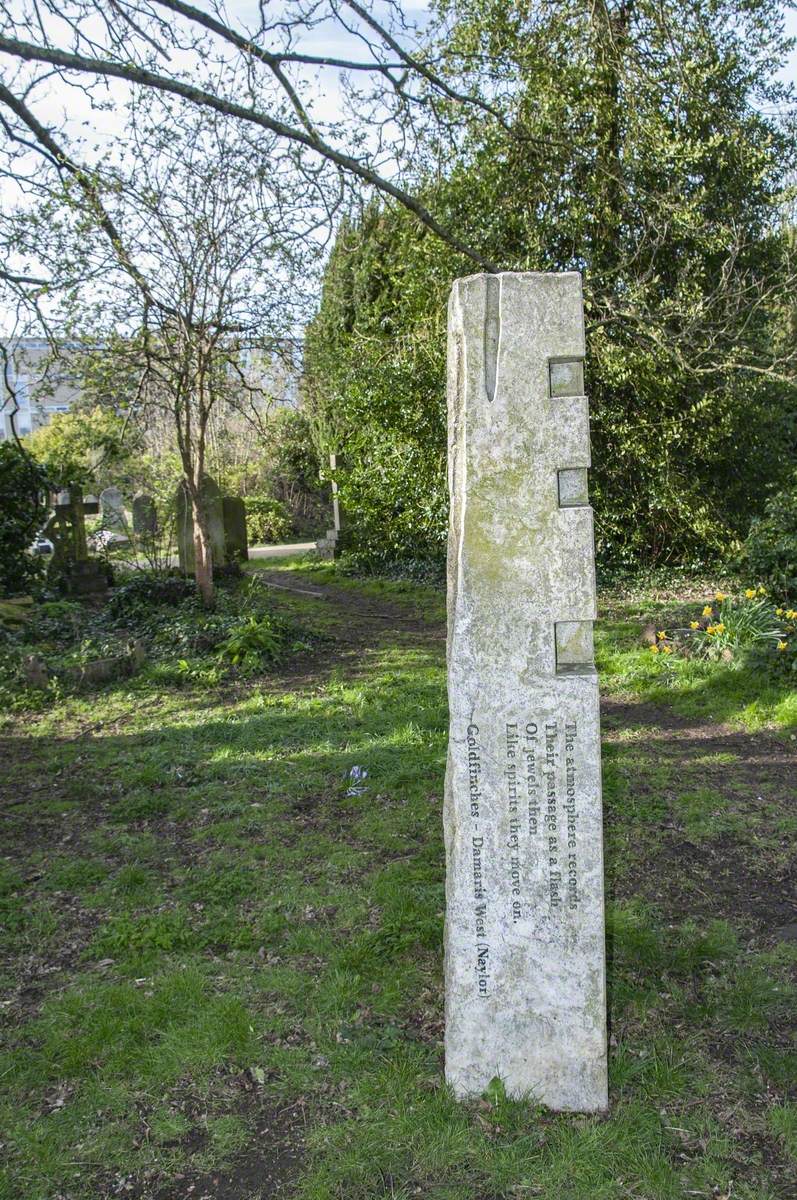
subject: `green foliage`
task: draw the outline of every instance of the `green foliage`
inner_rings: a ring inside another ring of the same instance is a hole
[[[284,505],[290,516],[294,528],[290,532],[311,533],[324,529],[329,523],[330,498],[328,486],[321,482],[319,463],[307,414],[301,410],[284,410],[276,413],[266,426],[266,436],[264,481],[267,485],[266,491]]]
[[[713,606],[711,618],[704,616],[701,624],[694,632],[694,639],[703,653],[710,658],[721,658],[729,652],[734,655],[761,645],[769,645],[774,649],[784,638],[784,626],[772,603],[763,593],[763,589],[749,588],[744,596],[723,595],[723,599]]]
[[[755,577],[767,581],[771,589],[782,595],[784,599],[797,599],[797,471],[795,471],[786,487],[772,496],[767,502],[764,515],[754,520],[742,550],[741,560],[746,570]]]
[[[44,467],[52,484],[60,487],[98,485],[103,471],[112,466],[119,465],[129,458],[132,449],[123,441],[127,426],[124,418],[109,409],[98,407],[90,409],[75,409],[66,413],[55,413],[48,424],[35,431],[25,439],[26,447],[34,459]]]
[[[173,606],[196,595],[196,588],[193,582],[180,575],[166,575],[159,573],[141,571],[115,589],[108,603],[108,611],[112,617],[127,617],[149,613],[154,606]]]
[[[262,495],[244,497],[246,512],[248,538],[250,543],[283,543],[292,533],[292,523],[290,514],[283,503],[271,497]]]
[[[488,60],[495,87],[505,98],[511,134],[484,115],[470,120],[457,109],[461,136],[441,171],[424,187],[425,199],[442,220],[504,270],[580,270],[584,280],[592,434],[592,490],[598,555],[604,566],[717,561],[737,547],[763,502],[761,480],[778,481],[789,471],[797,400],[794,386],[768,378],[759,368],[790,348],[787,314],[794,310],[788,286],[794,247],[779,222],[781,195],[795,146],[772,113],[780,95],[773,73],[784,52],[777,0],[746,6],[722,0],[701,16],[687,0],[618,6],[575,6],[564,0],[543,6],[454,0],[441,6],[446,30],[436,47],[452,79],[467,89],[475,60]],[[307,404],[319,449],[344,455],[338,475],[350,550],[378,564],[400,557],[440,560],[446,533],[445,302],[454,277],[473,273],[473,265],[419,228],[407,213],[375,203],[358,221],[342,225],[325,276],[321,306],[305,342]]]
[[[41,560],[31,557],[27,552],[43,521],[46,511],[44,498],[48,481],[47,473],[14,442],[8,441],[0,444],[0,596],[25,592],[41,576]]]
[[[285,640],[285,631],[281,624],[267,614],[252,614],[245,620],[233,626],[226,637],[218,646],[219,654],[236,666],[252,669],[261,666],[265,662],[272,662],[277,660],[284,648]]]
[[[507,1095],[497,1079],[472,1104],[456,1101],[444,1083],[440,1046],[444,1017],[441,977],[445,858],[438,813],[447,741],[444,650],[439,599],[427,588],[335,578],[336,567],[307,565],[296,579],[338,583],[326,603],[284,591],[267,599],[279,618],[319,622],[340,636],[339,665],[277,687],[253,683],[209,692],[198,675],[183,694],[149,674],[121,691],[68,699],[54,711],[4,720],[17,754],[0,758],[2,791],[27,798],[5,816],[9,861],[0,864],[0,890],[8,977],[27,987],[12,1006],[2,1054],[4,1152],[0,1196],[91,1200],[120,1186],[149,1195],[213,1192],[224,1155],[241,1152],[233,1180],[264,1179],[278,1152],[296,1164],[284,1186],[301,1200],[371,1200],[388,1195],[446,1200],[537,1195],[542,1200],[664,1200],[715,1193],[759,1200],[793,1195],[794,1055],[787,1050],[795,948],[780,931],[793,805],[784,762],[749,778],[762,739],[724,726],[759,700],[762,722],[778,723],[765,676],[694,657],[665,689],[652,693],[653,657],[639,643],[639,620],[689,609],[697,585],[661,600],[661,588],[601,602],[612,614],[597,630],[605,686],[621,703],[607,706],[604,736],[608,904],[611,1104],[604,1115],[554,1113]],[[351,659],[351,608],[340,600],[346,589],[373,603],[381,598],[429,621],[418,645],[389,625]],[[221,615],[229,618],[235,593],[250,613],[261,593],[236,586],[219,590]],[[295,1110],[308,1119],[283,1122],[258,1141],[263,1112]],[[346,798],[345,782],[355,762],[368,768],[368,793]],[[154,611],[187,623],[188,602]],[[677,720],[672,707],[686,697],[690,721]],[[738,1129],[745,1132],[745,1170],[740,1178]],[[40,970],[59,965],[50,988]]]

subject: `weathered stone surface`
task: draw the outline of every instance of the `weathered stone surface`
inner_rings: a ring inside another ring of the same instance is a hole
[[[446,1076],[458,1095],[480,1094],[497,1076],[513,1096],[528,1095],[555,1109],[590,1111],[606,1108],[607,1093],[603,887],[598,692],[592,652],[595,594],[592,513],[586,495],[589,442],[587,401],[583,394],[584,336],[580,276],[572,274],[476,276],[455,283],[449,309],[449,480],[451,499],[448,579],[450,732],[444,815],[447,859],[446,974]]]
[[[99,500],[102,514],[103,524],[106,529],[124,529],[126,524],[124,499],[120,490],[113,485],[104,489],[100,494]]]
[[[154,500],[151,496],[143,492],[137,492],[132,501],[132,521],[134,533],[144,536],[152,536],[158,532],[157,512]]]
[[[248,561],[249,555],[245,504],[241,497],[225,496],[222,503],[224,526],[226,559],[227,563]]]
[[[195,567],[195,551],[193,517],[190,496],[184,482],[177,487],[175,502],[176,506],[176,525],[179,565],[181,571],[185,574],[193,574]],[[218,486],[211,476],[205,475],[202,484],[202,495],[208,522],[213,562],[217,567],[226,563],[225,550],[225,535],[222,496]]]

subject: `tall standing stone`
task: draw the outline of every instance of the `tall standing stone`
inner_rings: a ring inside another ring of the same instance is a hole
[[[216,482],[211,476],[205,475],[202,480],[201,495],[208,524],[213,562],[216,567],[225,564],[225,536],[222,495]],[[193,512],[191,500],[185,483],[181,482],[177,489],[175,500],[179,567],[184,574],[193,574],[195,569],[195,550]]]
[[[104,528],[111,530],[123,530],[126,524],[124,499],[120,489],[114,486],[109,486],[100,493],[99,500]]]
[[[158,530],[157,510],[153,498],[144,492],[138,491],[131,502],[133,532],[138,535],[145,536],[154,536]]]
[[[249,555],[245,504],[241,497],[225,496],[222,503],[224,526],[226,562],[231,563],[236,562],[240,563],[248,561]]]
[[[459,1096],[478,1094],[499,1077],[511,1096],[529,1096],[557,1110],[595,1111],[607,1106],[604,925],[598,688],[592,649],[592,624],[596,614],[592,512],[588,504],[589,427],[583,380],[584,332],[580,276],[527,273],[469,277],[455,283],[449,307],[449,481],[451,501],[448,578],[448,677],[450,728],[444,816],[447,860],[446,975],[446,1077]]]

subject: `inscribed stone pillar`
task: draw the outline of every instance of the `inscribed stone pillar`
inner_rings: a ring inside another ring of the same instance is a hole
[[[446,972],[446,1077],[458,1096],[478,1095],[497,1077],[511,1096],[528,1096],[556,1110],[595,1111],[607,1106],[606,1024],[601,796],[598,691],[592,647],[595,594],[592,512],[588,504],[589,428],[583,380],[584,332],[580,276],[576,273],[478,275],[455,282],[449,306],[449,483],[451,500],[448,576],[448,675],[450,729],[444,817],[447,861]]]

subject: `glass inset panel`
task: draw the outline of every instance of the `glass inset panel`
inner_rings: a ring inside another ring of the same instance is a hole
[[[550,397],[582,396],[584,392],[584,367],[582,359],[569,359],[549,362],[550,387]]]
[[[560,507],[579,507],[588,505],[588,484],[586,468],[569,468],[558,471],[558,495]]]
[[[557,670],[574,670],[578,668],[592,668],[594,663],[593,632],[593,621],[577,621],[575,622],[557,622],[555,626],[556,652],[556,662]]]

